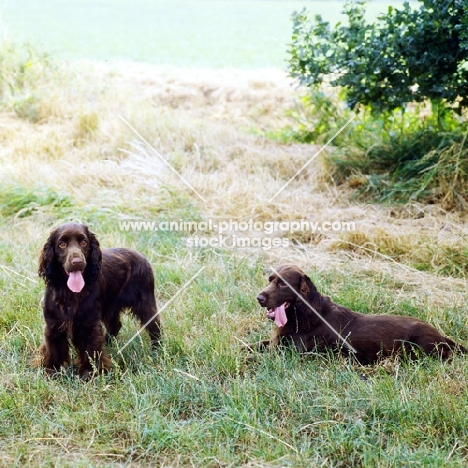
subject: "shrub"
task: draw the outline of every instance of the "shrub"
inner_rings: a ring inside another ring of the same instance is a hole
[[[19,118],[26,119],[33,123],[38,122],[43,119],[46,112],[43,100],[39,97],[42,93],[42,87],[50,80],[54,70],[52,64],[47,56],[40,53],[31,46],[19,46],[6,42],[0,43],[0,105],[14,112]]]
[[[407,2],[401,10],[390,7],[377,24],[366,24],[364,2],[348,4],[344,8],[349,23],[333,28],[318,15],[312,22],[305,10],[294,14],[293,39],[290,48],[290,74],[310,90],[301,111],[295,113],[295,131],[288,131],[296,140],[316,142],[330,137],[349,120],[352,111],[360,113],[349,130],[333,142],[339,149],[330,156],[333,174],[338,183],[351,178],[359,196],[372,196],[380,201],[395,200],[405,202],[415,199],[444,203],[447,208],[465,207],[468,199],[468,150],[465,146],[468,127],[461,115],[468,102],[468,35],[461,25],[468,22],[468,8],[459,1],[442,1],[424,0],[419,10],[412,10]],[[338,90],[334,98],[322,93],[327,84]],[[420,114],[423,107],[431,107],[424,117]],[[339,99],[346,101],[347,107],[343,106]]]
[[[347,16],[348,24],[338,25],[333,29],[318,14],[314,21],[310,21],[305,10],[293,14],[293,32],[289,63],[291,75],[305,86],[315,86],[332,76],[330,85],[345,88],[347,104],[353,109],[360,105],[369,106],[374,112],[391,111],[398,108],[403,108],[410,102],[422,102],[428,100],[438,107],[442,116],[448,104],[459,112],[468,105],[468,49],[461,34],[465,34],[462,23],[464,16],[464,2],[457,0],[420,0],[423,5],[413,11],[407,2],[401,10],[389,6],[387,14],[380,16],[377,24],[366,24],[364,17],[365,9],[364,2],[346,4],[344,12]]]

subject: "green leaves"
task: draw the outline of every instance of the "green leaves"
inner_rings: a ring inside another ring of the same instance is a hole
[[[345,88],[347,104],[353,109],[361,105],[370,107],[373,112],[391,111],[405,106],[408,102],[421,102],[427,99],[454,106],[458,112],[468,105],[468,14],[466,2],[458,0],[423,0],[420,8],[413,10],[407,2],[399,9],[390,7],[387,13],[379,17],[377,23],[367,24],[364,17],[365,3],[361,2],[347,4],[344,8],[348,24],[337,24],[334,29],[318,15],[313,21],[309,19],[305,10],[293,15],[293,31],[289,64],[290,73],[301,85],[312,87],[321,85],[324,80],[330,80],[331,85]]]

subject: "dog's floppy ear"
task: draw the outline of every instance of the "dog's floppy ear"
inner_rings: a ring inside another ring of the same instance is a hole
[[[38,273],[41,278],[43,278],[46,284],[51,284],[55,283],[58,279],[60,274],[60,266],[58,261],[55,256],[55,242],[56,234],[54,230],[49,236],[41,251],[39,258],[39,262]]]
[[[304,298],[308,298],[311,290],[311,287],[313,287],[313,285],[310,279],[307,275],[303,275],[301,278],[300,289],[300,293]]]
[[[101,268],[102,256],[102,252],[100,248],[100,245],[95,235],[86,227],[86,233],[89,240],[89,251],[87,260],[88,264],[86,269],[87,277],[87,281],[94,282],[99,274]]]
[[[307,275],[303,274],[301,278],[300,290],[300,294],[305,298],[307,298],[311,299],[316,296],[318,292],[315,286]]]
[[[321,306],[321,295],[317,290],[315,286],[307,275],[303,274],[301,277],[301,280],[299,292],[304,299],[305,303],[299,299],[296,303],[296,307],[301,313],[304,317],[309,315],[312,313],[311,306],[318,312],[320,312]]]

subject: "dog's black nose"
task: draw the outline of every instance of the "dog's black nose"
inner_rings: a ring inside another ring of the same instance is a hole
[[[260,294],[257,297],[258,302],[262,305],[263,304],[266,302],[266,297],[264,295]]]

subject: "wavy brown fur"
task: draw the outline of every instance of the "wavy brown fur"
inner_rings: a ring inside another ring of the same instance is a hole
[[[290,305],[286,308],[287,323],[281,327],[276,327],[270,340],[266,340],[254,346],[260,350],[280,344],[295,346],[300,351],[328,348],[338,349],[346,353],[352,352],[361,363],[371,363],[382,357],[401,353],[415,359],[422,353],[446,359],[456,350],[467,352],[465,348],[444,336],[434,327],[416,318],[404,316],[384,315],[368,315],[356,312],[332,302],[330,298],[320,294],[308,276],[298,267],[291,265],[279,266],[269,278],[270,283],[257,297],[261,306],[271,310],[285,303]]]
[[[94,371],[100,371],[109,367],[111,363],[104,349],[105,336],[104,325],[109,335],[116,336],[121,328],[120,313],[128,307],[142,325],[150,322],[147,327],[153,346],[157,346],[160,339],[160,319],[157,311],[154,290],[154,278],[151,266],[143,255],[131,249],[118,248],[101,250],[95,235],[83,224],[68,223],[52,231],[41,252],[39,262],[39,276],[44,279],[46,286],[43,309],[45,323],[43,344],[39,347],[39,357],[35,363],[44,367],[49,374],[57,372],[62,365],[70,362],[69,346],[71,342],[78,352],[78,373],[85,378],[90,377]],[[85,283],[80,293],[72,292],[67,285],[68,277],[67,273],[80,270]]]

